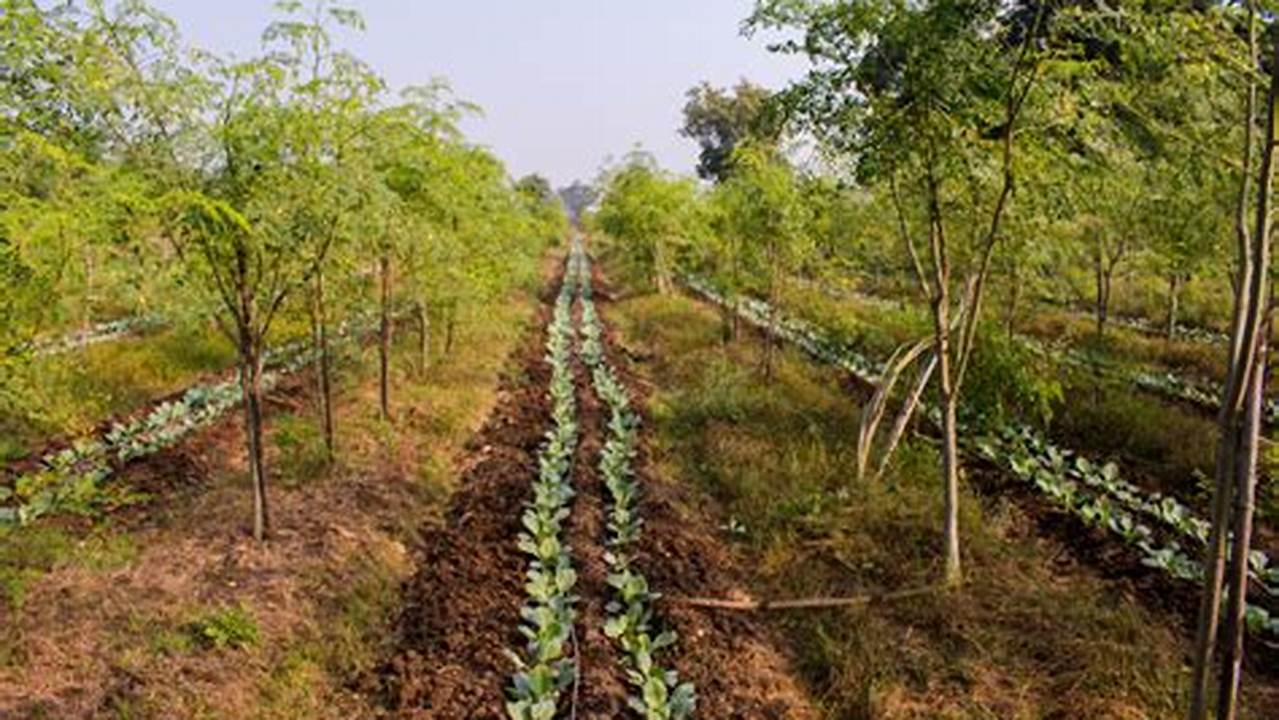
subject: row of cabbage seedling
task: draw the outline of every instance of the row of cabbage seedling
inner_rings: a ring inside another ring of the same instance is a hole
[[[1200,407],[1215,413],[1220,407],[1221,385],[1210,380],[1190,379],[1169,371],[1159,371],[1152,368],[1130,368],[1075,350],[1056,348],[1024,335],[1020,340],[1025,346],[1060,363],[1088,369],[1110,378],[1116,382],[1130,384],[1143,391]],[[1263,422],[1270,426],[1279,425],[1279,398],[1266,398]]]
[[[520,630],[527,640],[523,654],[511,653],[517,667],[509,689],[506,710],[511,720],[550,720],[555,717],[563,693],[577,682],[579,669],[569,653],[574,631],[577,576],[563,531],[574,492],[571,481],[572,460],[579,436],[572,364],[575,334],[572,316],[575,282],[573,274],[566,271],[547,332],[546,360],[552,372],[549,388],[553,423],[540,450],[537,473],[532,486],[532,496],[522,515],[523,530],[518,538],[519,549],[529,557],[525,582],[526,601],[522,608]]]
[[[633,688],[627,704],[644,720],[679,720],[691,717],[697,702],[693,683],[681,682],[676,671],[662,666],[654,654],[677,643],[676,633],[670,630],[658,632],[654,627],[653,606],[660,596],[651,590],[646,578],[633,562],[631,551],[641,534],[643,522],[639,508],[640,485],[635,476],[633,464],[639,438],[640,416],[631,408],[629,394],[604,354],[604,328],[593,301],[588,259],[580,247],[575,246],[573,255],[581,289],[582,323],[582,356],[592,375],[594,391],[608,409],[607,437],[599,461],[599,471],[609,494],[607,553],[605,557],[610,569],[608,581],[614,596],[607,606],[608,616],[604,630],[624,654],[627,678]]]
[[[163,318],[154,314],[147,314],[121,318],[97,324],[87,329],[78,330],[59,337],[35,341],[34,353],[37,356],[49,356],[67,352],[100,343],[111,341],[160,326],[164,324]]]
[[[227,379],[193,385],[178,398],[161,403],[139,417],[114,423],[105,433],[80,438],[66,448],[42,456],[36,469],[16,476],[11,487],[0,486],[0,525],[25,525],[48,513],[89,510],[99,498],[102,485],[112,476],[114,469],[129,461],[149,456],[176,445],[189,435],[216,422],[242,402],[239,371]],[[296,341],[267,352],[263,360],[267,368],[261,379],[263,391],[271,391],[282,379],[313,363],[317,356],[306,342]],[[334,347],[339,350],[368,328],[369,320],[343,324],[339,329]]]
[[[1020,341],[1032,350],[1048,356],[1061,363],[1099,370],[1117,382],[1132,385],[1143,391],[1200,407],[1215,412],[1220,408],[1221,386],[1211,381],[1187,378],[1172,372],[1156,370],[1152,368],[1138,369],[1123,367],[1080,352],[1054,348],[1029,336],[1021,336]],[[855,298],[859,302],[878,309],[894,308],[898,303],[875,295],[805,281],[806,286],[819,288],[835,296]],[[1195,339],[1207,342],[1225,342],[1229,337],[1215,331],[1178,325],[1177,337]],[[1264,422],[1270,426],[1279,426],[1279,398],[1267,398],[1265,405]],[[1118,318],[1116,323],[1150,333],[1161,332],[1151,322],[1139,319]]]
[[[1131,376],[1133,381],[1140,387],[1148,391],[1197,405],[1215,412],[1220,408],[1221,398],[1221,387],[1215,383],[1198,382],[1189,380],[1170,372],[1139,371]],[[1271,427],[1279,426],[1279,398],[1265,398],[1263,423]]]
[[[1229,335],[1223,332],[1203,327],[1185,325],[1180,323],[1175,326],[1173,334],[1173,339],[1206,344],[1225,344],[1229,342]],[[1143,317],[1131,316],[1113,316],[1112,320],[1115,324],[1149,335],[1166,336],[1166,327]]]
[[[1144,564],[1184,581],[1197,582],[1203,578],[1202,566],[1181,544],[1186,541],[1198,548],[1207,540],[1208,524],[1175,498],[1158,494],[1148,494],[1135,485],[1121,479],[1117,465],[1092,463],[1078,454],[1054,445],[1028,426],[1009,424],[987,431],[965,427],[963,435],[968,450],[1007,470],[1059,507],[1075,515],[1086,524],[1106,530],[1138,551]],[[748,297],[729,301],[701,278],[690,278],[686,285],[712,303],[729,306],[746,321],[763,329],[772,328],[777,336],[800,347],[815,358],[831,363],[872,383],[877,383],[883,368],[811,324],[785,317],[762,301]],[[1249,569],[1262,592],[1271,597],[1279,596],[1279,568],[1273,566],[1265,553],[1252,552]],[[1279,637],[1279,616],[1273,618],[1266,608],[1250,604],[1248,611],[1249,626],[1255,631]],[[1158,534],[1142,517],[1157,521],[1162,529]]]

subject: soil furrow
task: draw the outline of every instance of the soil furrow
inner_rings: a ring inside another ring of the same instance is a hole
[[[720,515],[706,498],[696,498],[658,474],[652,458],[651,419],[645,410],[649,383],[631,365],[607,319],[613,297],[597,263],[592,263],[594,299],[604,325],[604,348],[607,359],[628,390],[644,422],[634,470],[642,489],[639,505],[645,528],[634,547],[636,567],[645,575],[654,591],[666,597],[742,597],[749,593],[741,571],[744,562],[720,540],[712,520]],[[718,613],[660,601],[656,607],[657,625],[675,630],[680,638],[666,657],[682,678],[694,682],[698,698],[696,717],[723,720],[806,720],[820,716],[792,672],[781,642],[759,617],[736,613]]]
[[[581,688],[577,716],[586,719],[610,719],[625,717],[627,688],[620,664],[621,656],[603,631],[611,590],[607,584],[609,569],[604,559],[607,532],[606,515],[606,490],[598,471],[598,462],[605,438],[606,410],[594,392],[589,369],[583,363],[580,353],[581,299],[574,306],[574,322],[579,331],[578,349],[573,362],[580,434],[573,467],[573,485],[576,491],[566,529],[578,577],[577,593],[581,598],[578,605],[577,639]]]
[[[381,670],[379,684],[389,710],[398,718],[504,720],[504,691],[515,668],[507,653],[521,648],[525,641],[518,631],[525,561],[516,544],[531,479],[537,471],[536,454],[551,421],[547,389],[551,372],[543,361],[546,328],[559,276],[542,297],[535,328],[513,357],[513,369],[502,376],[497,405],[469,448],[471,455],[463,461],[460,482],[443,526],[425,528],[418,557],[418,570],[403,590],[403,605],[397,627],[397,651]]]
[[[514,358],[516,370],[503,378],[499,403],[473,443],[444,526],[426,528],[418,555],[419,569],[403,590],[403,608],[398,622],[396,651],[381,669],[377,683],[391,715],[403,719],[498,720],[505,718],[504,698],[514,667],[507,653],[524,646],[518,630],[525,562],[516,543],[540,444],[551,421],[546,390],[551,372],[543,361],[545,330],[555,294],[544,293],[536,327]],[[580,679],[561,704],[561,716],[596,720],[628,718],[626,682],[619,650],[603,632],[610,592],[605,561],[607,493],[597,468],[606,430],[606,411],[593,389],[587,369],[578,356],[574,361],[580,435],[572,469],[575,494],[565,532],[578,573],[576,645]],[[699,700],[695,717],[722,720],[805,720],[819,716],[799,685],[778,642],[760,619],[741,615],[715,614],[659,601],[657,624],[679,632],[677,647],[663,652],[663,659],[696,685]],[[702,501],[694,501],[652,471],[644,439],[635,470],[644,487],[641,503],[645,530],[635,549],[637,563],[656,591],[668,595],[740,595],[745,591],[738,558],[719,541]],[[628,366],[606,322],[604,351],[642,409],[643,383]],[[603,278],[593,268],[596,306],[606,313],[609,298]]]

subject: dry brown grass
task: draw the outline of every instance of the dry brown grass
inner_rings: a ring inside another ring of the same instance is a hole
[[[30,582],[23,604],[4,618],[11,655],[0,668],[0,718],[349,718],[373,716],[372,706],[347,688],[378,661],[401,581],[412,569],[406,548],[420,524],[439,514],[451,488],[452,460],[492,405],[496,377],[531,313],[530,298],[523,296],[486,307],[482,321],[467,325],[453,356],[439,361],[426,380],[398,372],[394,386],[395,417],[389,425],[376,418],[376,388],[369,356],[343,382],[338,394],[339,463],[318,473],[310,463],[293,462],[279,449],[317,443],[318,436],[297,431],[315,418],[311,405],[283,396],[268,417],[268,460],[275,473],[272,495],[274,530],[269,541],[259,545],[248,538],[249,499],[237,424],[230,422],[208,431],[189,445],[207,471],[196,490],[163,498],[123,525],[96,529],[95,534],[126,536],[135,553],[124,562],[104,568],[79,561],[75,542],[47,574]],[[260,640],[244,648],[207,648],[192,636],[192,624],[228,608],[239,608],[257,628]],[[397,367],[410,367],[411,336],[397,350]],[[292,433],[290,442],[280,443],[281,433]]]

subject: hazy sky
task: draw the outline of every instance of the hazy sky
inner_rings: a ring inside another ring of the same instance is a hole
[[[354,0],[369,25],[364,35],[343,36],[343,42],[378,69],[394,87],[421,83],[436,75],[448,77],[459,97],[482,105],[485,117],[466,123],[467,136],[496,150],[514,175],[542,171],[558,186],[577,178],[592,179],[607,156],[619,156],[639,142],[671,170],[692,171],[697,147],[677,134],[685,90],[704,79],[724,86],[744,77],[773,88],[804,71],[800,61],[768,53],[761,38],[747,39],[739,34],[740,22],[752,9],[754,0]],[[188,42],[215,51],[246,55],[257,49],[260,32],[272,16],[270,0],[152,0],[178,21]]]

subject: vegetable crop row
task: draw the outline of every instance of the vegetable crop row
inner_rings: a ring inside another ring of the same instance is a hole
[[[1073,452],[1051,444],[1028,426],[1008,424],[987,432],[968,430],[963,434],[967,449],[1002,467],[1062,509],[1072,513],[1087,525],[1108,531],[1141,553],[1143,565],[1157,569],[1181,581],[1200,582],[1203,576],[1202,565],[1183,548],[1179,541],[1188,539],[1200,545],[1206,541],[1208,524],[1174,498],[1157,494],[1148,495],[1133,484],[1120,479],[1118,467],[1112,463],[1098,465]],[[882,366],[832,338],[811,324],[783,316],[764,302],[750,297],[729,301],[701,278],[688,278],[685,285],[708,301],[734,310],[743,320],[763,329],[774,328],[779,337],[804,349],[809,354],[875,384],[882,374]],[[1268,597],[1279,597],[1279,571],[1262,551],[1252,552],[1249,563],[1253,578]],[[1264,606],[1248,605],[1249,629],[1272,636],[1279,636],[1279,615],[1273,616]],[[1138,518],[1139,513],[1156,519],[1179,539],[1164,542]]]
[[[104,434],[79,438],[65,449],[42,456],[38,469],[17,476],[11,487],[0,486],[0,525],[25,525],[50,512],[88,510],[98,496],[101,485],[110,478],[116,465],[151,455],[174,446],[195,431],[211,425],[241,403],[240,374],[238,370],[229,379],[193,385],[178,399],[161,403],[142,416],[113,424]],[[262,388],[268,392],[284,378],[311,364],[318,357],[306,342],[296,341],[266,353],[264,360],[269,369],[262,374]],[[336,347],[341,347],[366,330],[366,322],[345,324],[339,329]]]
[[[1183,377],[1175,373],[1151,368],[1132,368],[1105,361],[1100,358],[1076,351],[1056,348],[1027,336],[1020,336],[1020,341],[1029,348],[1058,362],[1101,371],[1115,381],[1134,386],[1143,391],[1201,407],[1213,412],[1220,408],[1221,386],[1216,382]],[[804,281],[805,285],[839,297],[851,297],[874,308],[885,309],[899,307],[895,301],[853,290],[838,289],[811,281]],[[1178,326],[1178,337],[1206,342],[1225,342],[1229,339],[1222,333],[1199,328]],[[1267,398],[1265,403],[1264,422],[1270,426],[1279,426],[1279,398]],[[1147,321],[1130,318],[1119,318],[1118,324],[1149,333],[1162,334],[1162,330]]]
[[[553,720],[563,693],[577,681],[579,670],[567,651],[573,636],[576,597],[572,592],[577,580],[569,549],[563,538],[563,522],[570,515],[569,504],[574,494],[571,482],[571,466],[579,435],[572,363],[575,334],[571,311],[576,290],[572,268],[567,266],[547,334],[546,361],[553,371],[549,388],[553,422],[538,456],[538,472],[533,482],[533,494],[522,515],[523,530],[518,538],[519,548],[529,557],[525,584],[526,600],[521,612],[520,632],[528,639],[523,654],[511,653],[517,668],[508,691],[507,714],[513,720]]]
[[[97,324],[85,330],[80,330],[58,337],[36,342],[34,352],[36,356],[49,356],[67,352],[100,343],[114,340],[149,329],[163,325],[165,321],[159,315],[147,314],[121,318]]]
[[[640,489],[633,467],[639,435],[640,417],[631,407],[628,393],[604,355],[603,326],[593,302],[588,258],[579,245],[574,244],[573,258],[581,289],[582,323],[582,357],[591,371],[595,392],[609,409],[608,436],[600,456],[599,469],[610,496],[608,552],[605,557],[610,569],[608,582],[615,596],[607,607],[609,615],[604,631],[625,654],[626,674],[633,690],[627,704],[644,720],[681,720],[692,716],[696,703],[695,687],[689,682],[681,682],[676,671],[663,667],[654,656],[659,651],[675,644],[678,636],[672,631],[655,632],[652,606],[661,595],[651,591],[646,577],[633,565],[630,547],[640,538],[643,522],[638,505]]]

